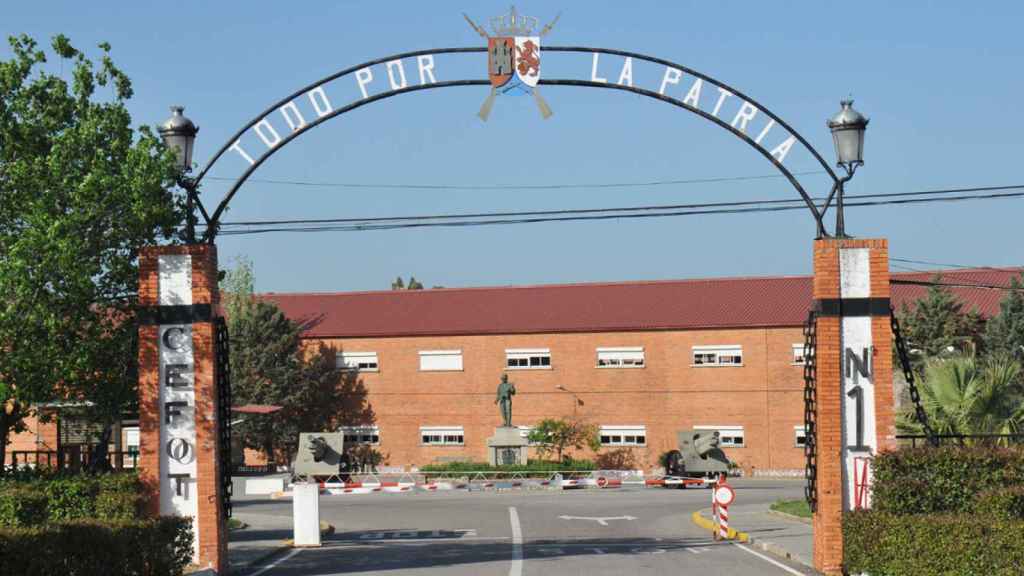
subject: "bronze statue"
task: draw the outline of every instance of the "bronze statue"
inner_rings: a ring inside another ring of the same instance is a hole
[[[507,374],[503,374],[497,389],[497,395],[495,403],[499,405],[500,410],[503,420],[503,427],[512,427],[512,396],[516,394],[516,390],[513,384],[509,382]]]

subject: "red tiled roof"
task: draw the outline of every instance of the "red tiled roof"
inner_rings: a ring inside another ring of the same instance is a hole
[[[757,277],[606,283],[334,293],[268,293],[260,296],[277,304],[288,317],[305,325],[305,337],[359,337],[625,331],[681,329],[802,326],[811,304],[811,276]],[[1011,278],[1020,274],[1021,268],[987,268],[917,273],[892,273],[893,280],[930,281],[935,274],[941,274],[943,283],[1008,286]],[[957,287],[950,289],[966,303],[965,309],[977,308],[985,317],[997,313],[1004,290]],[[896,307],[923,297],[927,287],[893,284],[893,300]]]

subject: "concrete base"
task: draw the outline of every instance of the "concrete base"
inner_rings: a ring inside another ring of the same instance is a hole
[[[319,485],[312,483],[295,484],[293,491],[293,536],[294,546],[301,547],[317,547],[321,545],[319,501]]]
[[[522,437],[518,428],[514,427],[499,427],[495,429],[495,435],[487,439],[488,453],[488,460],[491,465],[526,465],[528,454],[527,446],[529,441]]]

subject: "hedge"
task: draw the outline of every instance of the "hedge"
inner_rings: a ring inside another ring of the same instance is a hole
[[[1024,486],[1014,486],[1006,488],[1000,488],[983,492],[977,496],[975,509],[976,513],[996,517],[1003,520],[1018,521],[1024,521]]]
[[[190,518],[162,517],[148,520],[109,521],[77,520],[25,528],[0,528],[0,574],[24,576],[107,576],[111,575],[140,576],[179,576],[191,561],[193,538]]]
[[[969,512],[973,509],[977,495],[984,491],[1024,484],[1024,448],[960,447],[920,447],[878,454],[874,460],[873,506],[876,510],[902,514]]]
[[[76,519],[125,520],[140,518],[142,487],[135,473],[124,474],[82,475],[55,475],[17,476],[0,480],[0,526],[30,526]]]
[[[493,472],[497,471],[506,472],[540,471],[544,472],[567,471],[591,471],[597,468],[594,462],[589,460],[573,460],[559,463],[541,460],[530,460],[527,465],[515,465],[493,466],[485,462],[453,462],[441,464],[431,464],[420,467],[421,472],[444,472],[451,473],[484,471]]]
[[[874,576],[985,575],[1020,575],[1024,564],[1024,522],[1004,520],[981,514],[952,514],[900,515],[874,510],[847,513],[844,523],[844,553],[846,570],[851,573],[868,573]]]

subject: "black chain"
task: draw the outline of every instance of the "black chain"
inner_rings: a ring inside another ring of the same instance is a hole
[[[909,389],[910,395],[915,407],[916,420],[920,423],[929,442],[933,446],[939,446],[939,441],[928,421],[928,416],[923,406],[919,391],[916,385],[915,376],[911,366],[906,345],[895,310],[890,307],[892,331],[903,373]]]
[[[232,472],[231,411],[230,342],[226,323],[223,317],[217,317],[215,324],[215,339],[217,372],[218,406],[220,457],[220,479],[222,491],[222,502],[225,518],[230,518],[232,514],[232,507],[231,498],[233,494],[233,487],[231,479]]]
[[[815,311],[811,310],[803,330],[805,340],[803,352],[804,370],[804,401],[805,405],[804,416],[804,428],[805,476],[806,482],[805,491],[805,498],[812,512],[816,511],[817,498],[816,481],[817,472],[816,449],[816,336],[817,320]]]

